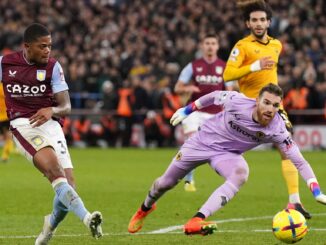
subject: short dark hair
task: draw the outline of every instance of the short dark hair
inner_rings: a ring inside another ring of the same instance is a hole
[[[23,41],[26,43],[34,42],[35,41],[40,37],[49,36],[50,34],[49,30],[44,26],[38,23],[33,23],[26,28],[23,35]]]
[[[209,32],[204,35],[204,39],[207,38],[214,38],[218,39],[218,35],[214,32]]]
[[[279,98],[283,99],[283,91],[278,85],[271,83],[268,84],[261,89],[259,93],[259,99],[263,94],[264,92],[268,92],[275,95],[281,97]]]
[[[214,38],[218,40],[219,40],[219,39],[218,35],[214,32],[208,32],[207,34],[206,32],[203,36],[201,41],[203,41],[208,38]]]
[[[257,1],[252,0],[250,1],[238,1],[238,5],[242,11],[245,21],[249,21],[250,19],[250,15],[252,12],[261,11],[265,12],[268,20],[271,20],[272,16],[272,10],[269,4],[267,3],[263,0],[255,0]]]

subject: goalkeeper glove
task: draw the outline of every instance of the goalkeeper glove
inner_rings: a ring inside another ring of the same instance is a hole
[[[326,195],[325,195],[321,192],[320,187],[316,179],[310,179],[309,181],[308,179],[308,184],[311,191],[317,202],[321,203],[322,204],[326,205]]]
[[[183,107],[177,110],[172,116],[170,120],[170,123],[174,126],[175,126],[185,119],[186,117],[194,111],[198,109],[197,108],[194,102],[191,103],[185,107]]]

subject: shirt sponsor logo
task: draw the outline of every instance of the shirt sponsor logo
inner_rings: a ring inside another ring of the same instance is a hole
[[[43,84],[39,86],[32,86],[16,84],[8,84],[6,85],[6,89],[11,95],[11,97],[18,97],[37,96],[41,93],[44,93],[46,90],[46,86],[47,85]]]
[[[44,81],[46,77],[46,70],[37,70],[36,79],[39,81]]]
[[[195,78],[196,82],[200,83],[201,84],[217,84],[223,82],[223,78],[221,76],[211,75],[197,75]]]
[[[260,142],[260,139],[255,136],[257,135],[254,135],[248,132],[243,128],[236,124],[232,121],[229,121],[228,123],[232,129],[233,129],[242,135],[253,141],[258,142]]]
[[[203,70],[203,68],[201,67],[197,67],[196,70],[198,72],[202,72]]]

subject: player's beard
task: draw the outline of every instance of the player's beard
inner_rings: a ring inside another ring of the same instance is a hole
[[[256,30],[252,28],[251,29],[251,33],[258,39],[262,39],[265,35],[267,33],[267,29],[263,29],[265,30],[260,33],[261,34],[256,33]]]
[[[261,111],[258,107],[257,111],[257,115],[259,124],[263,125],[261,126],[266,126],[271,122],[273,118],[273,114],[268,114],[272,117],[268,118],[267,119],[264,115],[265,112]]]

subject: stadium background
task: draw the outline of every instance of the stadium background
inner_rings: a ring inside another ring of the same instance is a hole
[[[216,1],[184,1],[98,0],[71,1],[31,0],[26,1],[10,0],[2,0],[0,4],[0,21],[1,25],[0,44],[0,53],[4,54],[21,48],[22,32],[29,23],[40,22],[47,26],[52,32],[53,49],[52,54],[62,64],[70,90],[73,112],[73,116],[65,122],[65,131],[69,144],[82,147],[87,146],[175,146],[182,142],[181,130],[169,126],[170,109],[175,110],[173,103],[169,103],[174,95],[172,91],[181,69],[194,58],[200,55],[198,47],[199,40],[206,32],[215,31],[220,37],[219,56],[226,61],[233,45],[247,33],[240,11],[236,7],[235,1],[222,0]],[[284,104],[294,124],[325,124],[326,70],[326,27],[325,2],[321,0],[298,0],[292,1],[270,0],[274,15],[269,34],[282,42],[283,48],[278,68],[279,82],[286,94]],[[308,147],[324,147],[326,134],[324,129],[317,128],[318,134],[307,132],[305,127],[299,141],[303,144],[308,141],[314,141]],[[127,98],[127,108],[118,105]]]
[[[147,220],[141,234],[132,236],[127,233],[127,225],[130,218],[140,204],[153,180],[162,173],[176,152],[177,148],[139,149],[116,149],[112,146],[130,145],[139,147],[174,146],[182,142],[180,128],[173,131],[164,118],[164,102],[169,99],[181,68],[198,55],[198,39],[208,30],[215,30],[220,36],[220,57],[225,60],[235,42],[246,34],[244,23],[234,1],[220,0],[213,1],[105,0],[66,1],[58,0],[1,0],[0,5],[0,53],[4,54],[21,48],[21,36],[25,27],[32,22],[39,22],[48,26],[52,33],[53,45],[52,55],[61,62],[69,85],[74,114],[66,120],[65,131],[70,143],[78,147],[71,149],[79,193],[89,208],[101,210],[105,218],[103,227],[105,235],[100,241],[93,241],[85,229],[73,215],[69,215],[57,232],[51,244],[253,244],[279,244],[271,233],[271,220],[273,215],[284,207],[287,199],[286,187],[282,178],[278,153],[272,150],[251,152],[245,155],[251,170],[249,181],[233,201],[212,217],[219,225],[217,234],[205,237],[188,237],[183,235],[181,227],[209,195],[223,181],[207,166],[200,167],[196,173],[198,192],[190,194],[185,193],[182,184],[161,199],[158,208]],[[297,0],[291,1],[269,0],[274,12],[270,34],[281,40],[284,48],[279,65],[279,80],[289,99],[287,107],[301,142],[301,148],[315,150],[303,153],[316,172],[322,188],[326,188],[325,145],[317,143],[326,141],[325,124],[326,70],[326,9],[324,0]],[[13,154],[8,164],[0,164],[0,244],[31,244],[41,229],[44,215],[50,212],[53,194],[46,180],[19,155]],[[302,181],[299,191],[306,208],[313,214],[313,218],[308,224],[310,231],[300,244],[323,245],[326,241],[325,207],[316,203]],[[121,91],[131,93],[131,110],[127,114],[117,111]],[[146,140],[146,126],[153,122],[157,124],[151,132],[162,137]],[[110,149],[89,148],[78,149],[87,146],[102,146]],[[130,132],[125,136],[126,127],[130,127]]]

